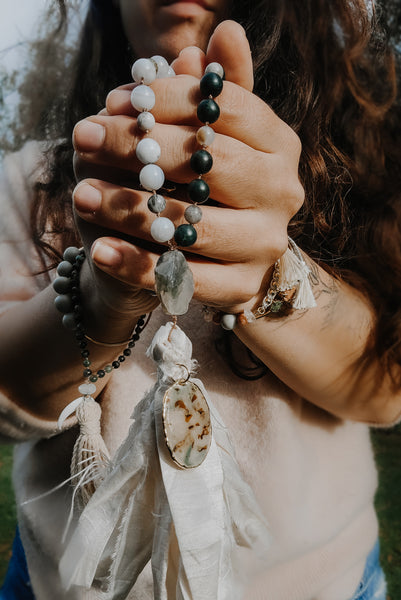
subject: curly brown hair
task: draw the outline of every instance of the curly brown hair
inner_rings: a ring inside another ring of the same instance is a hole
[[[399,72],[397,48],[400,44],[401,8],[398,0],[385,0],[378,8],[366,0],[233,0],[230,17],[244,25],[251,46],[255,73],[255,93],[270,105],[278,115],[296,131],[303,145],[300,163],[300,177],[306,192],[305,205],[289,225],[290,234],[314,260],[368,294],[377,312],[377,328],[373,352],[388,370],[401,365],[401,145],[400,141],[401,117],[396,85]],[[37,184],[31,222],[33,239],[46,255],[58,258],[57,251],[44,241],[45,233],[50,231],[62,235],[64,244],[72,243],[76,235],[72,220],[70,195],[73,185],[71,132],[77,121],[100,110],[110,89],[130,80],[130,67],[133,57],[124,34],[119,13],[111,1],[91,2],[82,31],[80,45],[64,79],[69,84],[36,113],[47,116],[36,120],[35,137],[59,140],[51,149],[47,182]],[[58,0],[61,16],[58,32],[62,31],[66,21],[66,2]],[[57,37],[46,39],[54,44]]]

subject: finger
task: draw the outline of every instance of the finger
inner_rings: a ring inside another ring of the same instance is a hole
[[[229,81],[225,81],[222,92],[217,98],[217,102],[220,108],[220,117],[212,126],[215,131],[242,141],[254,148],[266,152],[274,152],[289,146],[292,138],[297,136],[262,100],[245,89]],[[199,128],[201,124],[197,117],[197,107],[201,99],[198,79],[188,75],[180,75],[169,79],[157,80],[151,86],[155,92],[156,102],[152,112],[157,123],[185,125]],[[138,112],[131,105],[131,91],[122,89],[111,91],[107,98],[106,107],[109,114],[115,116],[120,115],[137,116]]]
[[[177,59],[175,59],[171,65],[177,75],[183,74],[190,75],[200,79],[204,72],[206,65],[206,57],[204,52],[199,48],[195,46],[191,46],[183,49],[180,53]]]
[[[204,177],[210,187],[212,198],[228,206],[245,208],[259,205],[272,206],[287,196],[290,200],[294,192],[289,183],[298,183],[296,157],[292,162],[288,156],[264,153],[256,151],[240,141],[217,134],[211,148],[213,167]],[[110,117],[101,117],[97,116],[78,124],[74,131],[74,142],[76,150],[84,161],[96,165],[99,173],[103,164],[107,171],[117,169],[138,173],[143,167],[136,155],[137,144],[142,137],[137,130],[135,119],[126,116]],[[191,128],[157,124],[152,131],[152,139],[158,141],[162,150],[161,155],[157,163],[163,171],[167,180],[181,184],[187,184],[198,176],[190,167],[191,156],[199,147],[196,141],[196,130]],[[103,136],[98,136],[102,140],[97,152],[94,148],[91,136],[86,134],[88,126],[93,124],[105,130]],[[251,185],[253,194],[248,193]],[[269,194],[266,194],[267,182]],[[98,179],[106,179],[100,175]]]
[[[191,256],[187,256],[188,265],[193,273],[195,286],[194,298],[207,305],[226,307],[235,307],[236,312],[240,310],[241,305],[246,304],[255,296],[259,294],[267,267],[255,270],[250,268],[249,264],[222,264]],[[91,258],[98,267],[107,274],[128,285],[150,290],[155,288],[154,269],[159,258],[159,254],[146,250],[124,240],[110,237],[99,238],[92,247]]]
[[[288,217],[282,215],[282,209],[273,211],[269,214],[250,210],[240,210],[209,206],[202,206],[202,220],[195,226],[198,236],[197,241],[189,248],[190,252],[216,260],[227,262],[245,262],[251,260],[256,256],[263,256],[265,261],[272,262],[276,260],[278,233],[286,230]],[[156,217],[147,209],[147,200],[151,194],[117,186],[99,180],[85,180],[76,187],[73,194],[74,206],[80,217],[102,229],[106,228],[134,238],[152,242],[151,227]],[[189,204],[168,197],[166,208],[161,215],[170,219],[176,226],[185,222],[184,213]],[[272,248],[270,252],[267,246]]]
[[[244,29],[238,22],[227,20],[220,23],[216,28],[209,42],[206,54],[206,63],[217,62],[223,66],[226,79],[244,88],[249,91],[252,91],[254,83],[252,57],[248,41]]]

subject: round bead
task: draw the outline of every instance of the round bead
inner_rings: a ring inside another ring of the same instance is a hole
[[[153,55],[150,60],[153,61],[156,65],[157,78],[161,78],[168,77],[169,67],[169,65],[167,61],[164,57],[157,55]]]
[[[71,287],[71,279],[67,277],[57,277],[53,282],[53,287],[55,291],[59,294],[66,294],[70,291]]]
[[[139,174],[139,179],[142,187],[149,191],[155,191],[162,187],[164,183],[165,178],[164,173],[161,168],[157,165],[153,164],[146,164],[142,169]]]
[[[198,203],[202,203],[206,201],[209,197],[210,189],[208,185],[204,180],[200,179],[196,179],[191,181],[188,185],[187,192],[190,199],[194,202]]]
[[[65,328],[69,330],[73,330],[76,328],[76,324],[75,317],[73,313],[66,313],[62,318],[62,324]]]
[[[157,214],[158,214],[164,211],[166,207],[166,202],[165,198],[161,195],[157,194],[154,194],[149,197],[147,204],[148,208],[152,213]]]
[[[203,149],[199,150],[192,155],[190,161],[191,168],[198,174],[204,174],[210,171],[212,167],[213,163],[213,159],[210,153]]]
[[[75,247],[71,246],[66,249],[63,254],[63,258],[64,260],[70,262],[72,265],[75,261],[76,257],[79,253],[79,249]]]
[[[194,227],[190,224],[181,224],[176,230],[174,236],[176,243],[180,246],[185,247],[193,245],[196,241],[197,237],[197,233]]]
[[[112,367],[115,369],[119,368],[120,366],[120,365],[119,361],[113,361],[112,363]]]
[[[90,382],[94,383],[98,381],[98,379],[97,375],[91,375],[89,379]]]
[[[154,107],[155,103],[155,95],[152,89],[148,86],[141,84],[136,87],[132,90],[131,97],[131,102],[134,108],[139,111],[150,110]]]
[[[141,82],[148,85],[152,83],[156,78],[156,68],[154,63],[149,59],[144,58],[140,58],[134,62],[133,66],[131,71],[133,80],[136,82]]]
[[[208,65],[207,66],[205,70],[205,74],[210,73],[210,72],[215,73],[220,76],[221,79],[224,79],[224,70],[221,64],[220,64],[216,62],[213,62]]]
[[[108,373],[112,372],[113,368],[111,365],[106,365],[104,369],[106,373]]]
[[[187,221],[191,224],[195,224],[201,221],[202,217],[202,211],[199,206],[193,205],[189,205],[186,209],[184,213],[184,216]]]
[[[223,329],[228,330],[232,330],[235,328],[236,322],[236,315],[232,314],[224,314],[221,318],[221,319],[220,323]]]
[[[143,131],[151,131],[153,128],[155,124],[155,119],[152,113],[148,112],[149,111],[144,111],[139,114],[137,118],[137,124],[140,130]]]
[[[161,152],[160,146],[157,141],[151,138],[144,138],[139,141],[136,148],[136,155],[139,161],[144,164],[148,164],[155,163],[159,160]]]
[[[205,125],[198,130],[196,136],[197,142],[202,146],[210,146],[213,142],[215,138],[215,134],[214,130],[210,127]]]
[[[170,240],[174,235],[175,228],[173,223],[170,219],[163,217],[157,217],[153,222],[151,226],[151,235],[156,242],[164,243]]]
[[[220,115],[220,109],[217,103],[212,99],[208,98],[201,101],[198,106],[197,111],[197,115],[199,120],[204,123],[213,123],[217,121]]]
[[[58,311],[64,314],[72,312],[73,308],[73,305],[70,296],[66,294],[62,294],[62,295],[57,296],[54,301],[54,303]]]
[[[103,378],[106,374],[105,370],[101,369],[97,371],[97,374],[99,378]]]
[[[96,392],[96,386],[92,384],[89,384],[85,383],[87,384],[81,384],[78,389],[81,394],[84,395],[90,395]]]
[[[68,261],[63,261],[58,265],[57,270],[57,274],[61,276],[69,277],[73,268],[73,265]]]
[[[85,359],[83,362],[83,366],[85,367],[89,367],[91,365],[91,361],[89,359]]]
[[[202,78],[200,82],[200,90],[202,95],[206,98],[210,96],[217,97],[221,92],[223,88],[223,81],[221,77],[216,73],[212,72],[207,72]]]
[[[93,374],[92,373],[91,369],[86,368],[85,370],[84,368],[83,375],[84,377],[88,377]]]

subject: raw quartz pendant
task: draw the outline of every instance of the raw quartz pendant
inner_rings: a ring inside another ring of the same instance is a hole
[[[194,282],[192,273],[183,254],[177,250],[171,250],[161,255],[155,268],[156,292],[165,313],[175,316],[182,315],[186,313],[194,292]]]
[[[163,426],[167,446],[174,462],[182,468],[194,468],[199,466],[205,459],[210,447],[212,438],[210,410],[203,392],[196,384],[190,381],[183,382],[178,381],[165,392],[163,400]]]

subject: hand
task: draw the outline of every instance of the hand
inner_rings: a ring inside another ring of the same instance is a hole
[[[223,93],[217,98],[222,114],[213,127],[217,135],[211,149],[214,161],[213,169],[205,177],[217,206],[202,206],[203,218],[197,226],[198,240],[190,249],[188,261],[195,278],[195,297],[202,302],[225,310],[238,311],[259,301],[267,288],[273,264],[287,248],[287,224],[303,203],[303,190],[298,178],[298,164],[301,147],[298,137],[266,104],[252,93],[252,65],[249,47],[242,28],[234,22],[224,22],[219,25],[212,37],[205,55],[192,48],[184,50],[174,64],[178,77],[156,80],[152,85],[156,95],[156,104],[152,112],[157,122],[150,136],[158,141],[163,154],[158,162],[167,179],[184,185],[196,177],[188,165],[191,155],[198,147],[194,136],[200,125],[195,114],[199,99],[199,80],[205,64],[216,60],[225,66],[226,76]],[[150,227],[154,217],[145,206],[150,193],[117,184],[115,178],[116,172],[126,179],[128,173],[132,181],[142,166],[135,156],[136,145],[143,136],[136,127],[136,113],[130,102],[131,85],[113,91],[107,98],[107,114],[92,117],[76,127],[74,137],[75,148],[86,169],[103,170],[110,178],[87,179],[79,185],[74,194],[75,210],[86,223],[106,229],[105,236],[97,240],[92,249],[92,258],[99,269],[131,290],[144,289],[152,290],[154,286],[153,269],[159,255],[166,248],[145,245],[151,243]],[[163,215],[169,217],[177,224],[182,221],[186,204],[178,194],[173,194]],[[97,141],[86,133],[87,123],[95,124],[102,135]],[[101,202],[95,207],[89,200],[92,187],[100,193]]]

